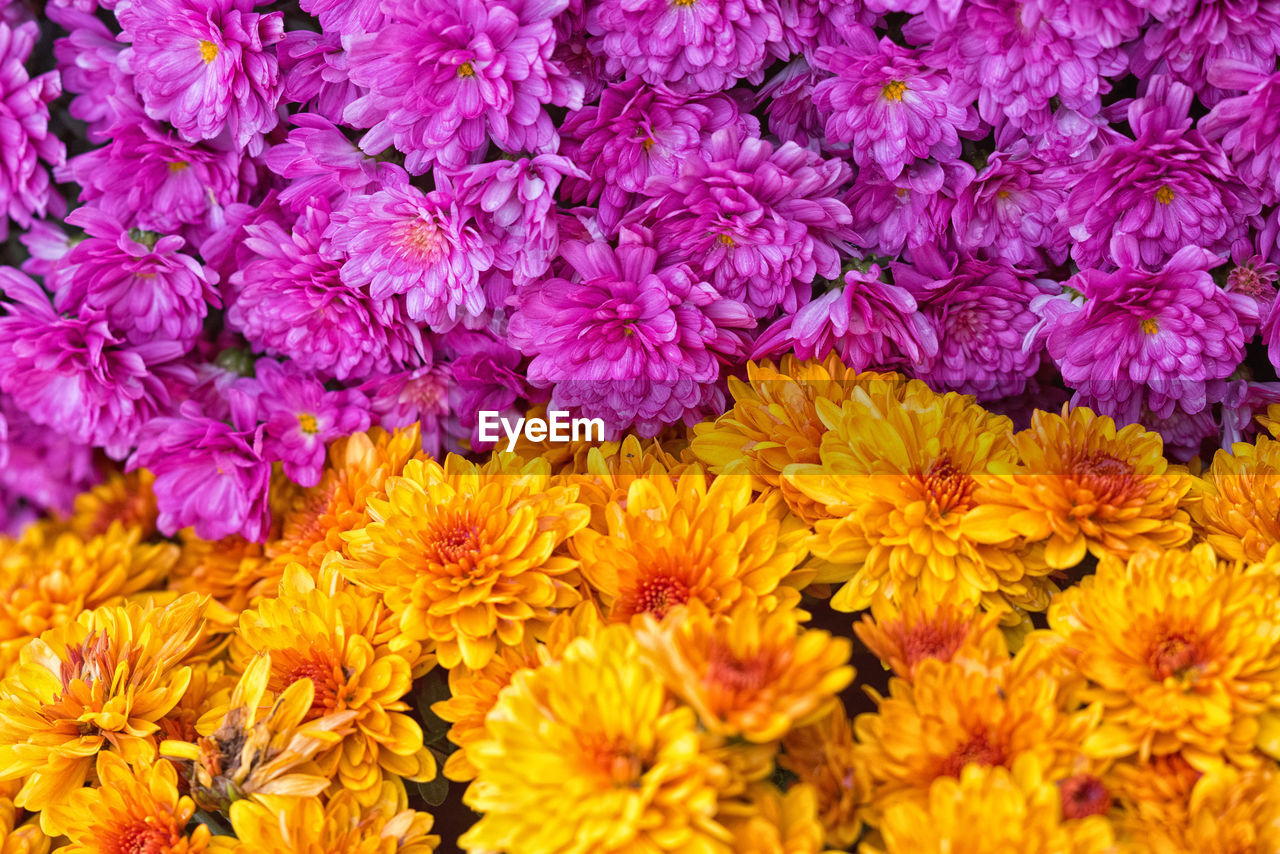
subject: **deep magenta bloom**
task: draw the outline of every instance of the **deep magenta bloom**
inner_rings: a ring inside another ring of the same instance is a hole
[[[346,122],[369,130],[360,144],[365,151],[375,155],[392,146],[406,154],[405,167],[413,174],[422,174],[434,161],[455,169],[491,140],[503,150],[554,153],[558,138],[546,105],[580,108],[583,89],[552,57],[555,41],[552,19],[567,6],[568,0],[406,0],[395,5],[396,18],[375,33],[353,37],[349,46],[350,79],[370,92],[350,105],[343,115]]]
[[[965,0],[864,0],[864,5],[867,10],[874,13],[905,12],[914,15],[924,15],[931,25],[940,30],[944,30],[954,23]]]
[[[99,479],[92,448],[84,443],[74,441],[31,420],[8,395],[0,395],[0,507],[4,508],[0,520],[10,535],[17,536],[19,528],[41,513],[51,512],[70,515],[76,496],[92,487]]]
[[[388,431],[414,424],[420,425],[423,450],[434,456],[440,456],[443,447],[445,424],[449,415],[450,372],[447,365],[427,365],[413,370],[373,376],[359,387],[368,398],[375,423]]]
[[[880,267],[873,262],[865,273],[854,269],[846,274],[844,288],[838,287],[816,298],[793,315],[788,315],[773,324],[756,340],[752,359],[794,351],[799,359],[822,360],[834,351],[851,370],[915,368],[931,364],[938,351],[938,337],[933,321],[918,311],[917,301],[907,289],[882,281]]]
[[[349,59],[337,32],[316,33],[307,30],[289,31],[276,48],[283,80],[283,100],[288,103],[296,103],[334,122],[340,122],[347,106],[364,94],[364,89],[351,82],[349,75]]]
[[[395,169],[389,164],[382,164],[362,152],[334,123],[324,116],[310,113],[297,113],[289,119],[294,125],[285,141],[268,149],[261,160],[276,174],[289,180],[289,184],[279,193],[279,203],[299,212],[309,206],[319,206],[329,209],[339,207],[351,194],[362,195],[376,191]]]
[[[303,10],[317,18],[323,31],[335,33],[339,35],[354,35],[370,32],[375,32],[386,24],[388,19],[382,8],[384,4],[381,0],[300,0],[299,4]]]
[[[10,301],[0,319],[0,386],[33,420],[80,442],[106,448],[112,456],[121,456],[133,446],[140,426],[170,404],[167,382],[190,377],[190,370],[176,361],[187,351],[182,343],[158,337],[144,344],[131,344],[110,327],[103,312],[85,309],[67,317],[55,311],[43,289],[28,277],[11,268],[0,268],[0,289]]]
[[[1057,19],[1059,24],[1074,37],[1095,38],[1102,47],[1109,48],[1121,46],[1137,37],[1151,10],[1172,5],[1166,0],[1080,0],[1036,0],[1036,4],[1046,13],[1066,12]],[[870,0],[874,3],[884,0]]]
[[[237,385],[256,400],[258,420],[265,423],[262,452],[269,462],[281,461],[285,475],[301,486],[310,487],[318,482],[325,462],[326,444],[333,439],[367,429],[370,422],[369,404],[365,395],[353,390],[330,391],[312,375],[292,362],[282,364],[271,359],[260,359],[254,364],[254,378],[239,381]]]
[[[877,166],[888,178],[896,178],[906,165],[920,158],[953,159],[961,154],[960,133],[971,134],[978,126],[977,114],[970,101],[952,95],[949,74],[924,64],[920,52],[897,46],[888,36],[876,41],[873,31],[864,27],[849,33],[845,45],[818,48],[814,54],[814,67],[832,74],[814,87],[814,104],[825,118],[826,143],[842,143],[850,149],[854,162],[862,167]]]
[[[516,402],[529,393],[521,366],[522,356],[489,330],[468,330],[457,328],[442,336],[437,348],[448,357],[452,381],[449,388],[449,410],[458,423],[453,432],[467,441],[468,450],[479,451],[493,449],[493,443],[480,442],[478,413],[482,411],[498,412],[507,417],[520,417]]]
[[[1085,270],[1067,282],[1067,286],[1084,295],[1082,303],[1061,303],[1047,324],[1047,352],[1060,369],[1065,383],[1078,392],[1079,399],[1127,422],[1137,420],[1143,406],[1163,419],[1169,417],[1175,408],[1192,415],[1208,406],[1206,383],[1228,377],[1243,359],[1244,337],[1229,295],[1216,285],[1209,271],[1222,262],[1212,252],[1191,245],[1178,251],[1157,271],[1136,269],[1139,259],[1133,239],[1120,243],[1119,271]]]
[[[665,263],[690,265],[696,277],[710,282],[727,298],[745,303],[758,318],[770,315],[779,307],[791,312],[799,307],[799,289],[817,277],[836,278],[840,267],[839,251],[849,238],[850,210],[837,198],[840,186],[849,179],[850,169],[842,161],[825,159],[790,142],[777,147],[756,137],[741,137],[734,131],[715,132],[704,151],[689,155],[676,178],[655,177],[645,190],[654,197],[625,220],[624,225],[638,224],[652,229],[652,239]]]
[[[72,94],[69,111],[72,116],[89,124],[88,135],[91,140],[100,141],[108,139],[113,128],[122,126],[121,117],[139,115],[143,112],[130,76],[123,71],[118,60],[125,46],[118,42],[110,29],[91,12],[49,3],[46,7],[48,17],[70,34],[54,41],[54,52],[64,91]]]
[[[118,11],[119,20],[132,46],[123,53],[121,63],[135,75],[135,83],[150,118],[169,122],[188,140],[212,139],[227,130],[237,146],[249,146],[250,155],[260,151],[261,134],[275,128],[279,118],[276,109],[281,93],[280,73],[273,46],[283,38],[283,12],[253,13],[254,0],[148,0],[131,3]]]
[[[713,92],[728,89],[738,78],[759,84],[769,54],[769,43],[782,42],[783,32],[777,0],[703,0],[675,2],[668,0],[601,0],[588,8],[588,30],[594,37],[591,48],[607,58],[607,72],[637,76],[652,84],[664,83],[679,92]]]
[[[1263,204],[1270,205],[1280,201],[1280,72],[1270,74],[1259,71],[1240,61],[1224,60],[1209,70],[1209,80],[1224,90],[1242,91],[1246,93],[1220,100],[1206,117],[1200,120],[1198,127],[1206,139],[1220,144],[1234,165],[1239,178],[1257,191]]]
[[[1135,139],[1119,137],[1086,166],[1059,212],[1076,243],[1070,254],[1082,268],[1114,263],[1116,240],[1126,235],[1136,239],[1142,264],[1156,268],[1183,247],[1196,246],[1225,254],[1235,240],[1244,237],[1247,218],[1259,212],[1261,206],[1253,192],[1238,180],[1224,151],[1190,126],[1191,89],[1162,77],[1152,79],[1147,96],[1131,103],[1127,111]]]
[[[548,409],[576,411],[587,417],[600,417],[614,434],[632,427],[645,436],[653,436],[664,426],[701,413],[709,402],[721,399],[716,383],[721,372],[717,354],[742,355],[743,342],[737,330],[755,326],[743,304],[725,298],[684,265],[658,266],[658,253],[650,247],[627,241],[615,249],[606,244],[569,241],[562,246],[562,256],[573,270],[573,280],[554,276],[521,289],[508,331],[509,343],[533,358],[527,373],[533,386],[553,389]]]
[[[31,224],[33,217],[42,218],[51,205],[61,203],[61,198],[52,193],[47,166],[60,166],[65,159],[65,148],[62,142],[48,130],[49,113],[48,104],[61,94],[59,75],[53,71],[31,79],[24,66],[39,35],[38,26],[32,21],[14,27],[0,20],[0,242],[8,236],[10,218],[24,229]]]
[[[364,378],[376,372],[389,372],[421,365],[427,356],[419,328],[408,320],[398,299],[374,300],[364,290],[345,285],[340,278],[342,259],[323,250],[322,235],[329,223],[328,213],[312,207],[290,233],[273,221],[245,225],[243,243],[250,255],[229,278],[234,295],[227,314],[227,324],[264,353],[286,357],[302,369],[341,380]]]
[[[268,497],[272,465],[262,455],[263,427],[253,425],[254,404],[249,396],[233,388],[229,393],[233,424],[207,417],[193,401],[184,402],[178,416],[154,418],[143,427],[137,449],[129,460],[128,469],[147,468],[155,475],[154,491],[159,512],[158,529],[168,537],[190,526],[201,539],[215,540],[235,534],[260,543],[268,538],[271,518]]]
[[[708,135],[720,129],[735,127],[745,133],[759,133],[758,123],[751,116],[742,114],[734,101],[723,95],[679,96],[662,86],[650,86],[637,77],[608,87],[597,105],[587,106],[569,116],[561,129],[565,138],[564,151],[588,172],[589,180],[567,180],[566,191],[569,200],[597,205],[600,225],[607,234],[614,234],[623,215],[638,203],[650,177],[676,177],[686,157],[702,148]]]
[[[395,294],[405,294],[408,317],[444,330],[467,316],[478,317],[486,309],[478,276],[493,265],[494,249],[484,243],[475,222],[475,210],[460,206],[450,182],[437,171],[437,189],[426,195],[405,180],[389,181],[378,193],[350,198],[347,205],[334,213],[325,236],[335,249],[348,255],[342,267],[342,281],[351,287],[366,288],[372,299],[381,300]]]
[[[872,253],[893,256],[938,243],[947,232],[957,196],[974,178],[974,168],[965,161],[959,160],[942,163],[932,160],[925,160],[912,165],[895,179],[889,179],[877,170],[862,170],[843,198],[852,213],[852,243]]]
[[[823,139],[823,117],[812,102],[815,85],[827,75],[815,71],[803,57],[797,57],[786,65],[763,85],[757,95],[755,106],[764,110],[770,132],[784,141],[793,142],[803,147],[811,147]]]
[[[117,220],[91,207],[82,207],[66,217],[69,224],[83,228],[88,236],[75,245],[49,279],[55,294],[54,305],[59,311],[75,313],[84,308],[103,313],[112,330],[133,344],[145,344],[156,338],[180,342],[190,348],[200,333],[210,305],[222,306],[215,286],[219,277],[181,249],[186,245],[182,237],[127,232]]]

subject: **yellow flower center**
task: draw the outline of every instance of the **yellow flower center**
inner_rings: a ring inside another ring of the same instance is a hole
[[[315,720],[340,708],[346,675],[333,660],[329,653],[312,649],[307,657],[290,651],[279,654],[282,670],[268,686],[277,694],[301,679],[310,679],[313,686],[313,702],[304,720]]]
[[[178,173],[186,171],[188,169],[190,164],[186,161],[175,161],[168,164],[168,168],[171,173]]]
[[[1009,198],[1011,194],[1008,190],[1002,189],[997,192],[997,197],[1000,199],[1005,199]]]
[[[424,531],[423,541],[424,551],[428,559],[441,566],[450,566],[459,569],[463,576],[469,576],[477,569],[476,562],[480,548],[480,529],[468,512],[439,520]]]
[[[971,507],[971,497],[976,487],[972,477],[957,470],[948,458],[944,457],[936,461],[921,479],[922,497],[929,505],[931,511],[937,517],[943,517],[952,511],[965,511]]]
[[[468,61],[463,63],[458,67],[457,74],[458,78],[470,78],[475,77],[475,71],[472,63]]]
[[[1004,765],[1007,759],[1007,752],[999,742],[994,743],[987,732],[979,732],[971,735],[970,739],[958,748],[942,762],[939,771],[940,775],[958,778],[966,765],[973,764],[984,766]]]
[[[135,820],[124,826],[118,825],[104,829],[99,850],[107,854],[155,854],[179,849],[179,845],[182,841],[180,829],[174,827],[172,817],[164,815],[148,816],[146,821]]]
[[[728,234],[720,234],[717,239],[723,246],[734,246],[735,242],[734,238]]]
[[[1068,455],[1067,468],[1070,473],[1076,476],[1079,488],[1092,494],[1092,504],[1117,506],[1148,491],[1141,480],[1135,477],[1132,464],[1106,453],[1096,453],[1089,455]]]
[[[304,432],[310,435],[315,435],[318,431],[318,422],[314,415],[307,413],[302,413],[297,416],[300,427]]]
[[[950,661],[967,637],[970,629],[968,622],[955,619],[951,613],[941,611],[929,622],[922,622],[908,628],[903,621],[888,621],[885,626],[886,633],[897,636],[896,640],[901,650],[902,657],[907,667],[914,670],[915,666],[926,660]]]
[[[1158,202],[1165,205],[1171,204],[1175,197],[1175,193],[1173,189],[1166,184],[1157,190],[1155,197]]]
[[[905,93],[909,89],[904,81],[891,81],[882,88],[882,97],[889,101],[898,102],[902,101]]]
[[[629,743],[622,737],[609,737],[602,734],[589,734],[582,735],[579,742],[583,758],[589,770],[599,773],[615,788],[632,787],[638,784],[645,770],[643,758],[637,753],[636,746]]]
[[[672,0],[672,5],[678,7],[686,7],[694,5],[697,0]]]
[[[426,264],[434,263],[443,253],[446,241],[438,226],[429,219],[419,217],[398,223],[391,228],[390,237],[393,243],[420,262]]]
[[[218,55],[219,51],[218,47],[214,42],[207,40],[201,40],[199,43],[200,51],[203,61],[207,64],[212,63]]]
[[[644,150],[648,150],[652,148],[657,142],[651,136],[642,141],[642,146]]]
[[[637,588],[632,606],[627,610],[629,614],[648,613],[661,620],[671,608],[688,602],[690,597],[689,588],[683,581],[666,574],[655,574],[641,581]]]
[[[1203,647],[1199,640],[1185,633],[1175,631],[1163,635],[1152,646],[1148,655],[1148,664],[1153,675],[1160,680],[1172,678],[1179,680],[1185,679],[1194,669],[1204,664],[1206,657]]]
[[[706,677],[707,681],[737,694],[754,695],[764,688],[771,680],[770,658],[761,652],[744,660],[734,655],[732,651],[722,644],[713,642],[708,652],[708,667]]]
[[[1151,335],[1156,334],[1159,330],[1159,326],[1157,320],[1153,317],[1149,317],[1142,320],[1141,325],[1141,330],[1146,334]]]

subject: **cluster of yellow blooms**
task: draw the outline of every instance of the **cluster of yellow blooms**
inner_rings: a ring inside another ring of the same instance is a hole
[[[333,444],[323,480],[310,490],[274,484],[276,529],[267,543],[159,536],[146,473],[118,476],[81,497],[71,518],[43,520],[0,548],[0,854],[276,854],[475,852],[687,852],[691,854],[1201,852],[1280,852],[1280,513],[1280,443],[1264,435],[1193,469],[1167,463],[1159,435],[1080,410],[1035,414],[1025,431],[958,394],[937,395],[918,381],[786,358],[730,383],[735,406],[719,420],[652,441],[525,447],[479,462],[424,457],[416,431],[358,434]],[[444,809],[467,814],[468,830],[443,844]]]

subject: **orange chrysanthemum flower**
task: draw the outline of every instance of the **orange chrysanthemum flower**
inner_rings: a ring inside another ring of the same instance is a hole
[[[1280,442],[1260,435],[1254,444],[1236,443],[1230,453],[1223,450],[1217,452],[1209,469],[1204,472],[1189,503],[1199,534],[1223,557],[1229,560],[1262,561],[1269,550],[1280,541]]]
[[[765,783],[752,786],[740,808],[722,821],[733,835],[733,849],[736,854],[819,854],[824,851],[824,831],[818,816],[818,796],[813,786],[802,783],[793,784],[784,794],[771,784]]]
[[[1010,419],[991,414],[959,394],[935,395],[918,382],[904,391],[890,387],[856,390],[841,407],[824,398],[817,401],[817,413],[829,430],[822,439],[820,463],[788,465],[783,479],[824,507],[831,518],[817,521],[811,548],[816,556],[834,565],[823,580],[849,580],[830,600],[836,610],[855,611],[869,607],[877,597],[900,601],[919,596],[931,603],[978,604],[1013,617],[1011,606],[1043,610],[1054,587],[1046,577],[1050,569],[1026,550],[1021,539],[1007,527],[1004,508],[978,502],[978,476],[1012,465],[1016,459]]]
[[[1133,758],[1115,763],[1104,777],[1105,784],[1117,807],[1114,813],[1118,834],[1135,851],[1159,851],[1159,840],[1170,841],[1184,837],[1190,822],[1191,795],[1203,775],[1177,753],[1140,761]],[[1163,854],[1173,854],[1166,844]]]
[[[723,612],[742,599],[771,601],[796,596],[777,592],[806,555],[807,529],[787,512],[778,495],[753,499],[747,477],[721,477],[710,482],[702,472],[690,471],[674,481],[665,477],[632,481],[624,505],[614,504],[607,508],[607,534],[585,529],[574,538],[572,548],[582,561],[582,570],[593,589],[600,594],[612,620],[627,620],[644,612],[661,619],[671,608],[697,599],[714,612]]]
[[[385,612],[378,597],[348,585],[331,562],[322,567],[319,585],[301,565],[293,564],[286,572],[278,598],[267,599],[241,616],[238,639],[244,647],[270,656],[267,690],[279,696],[300,680],[309,680],[313,685],[312,698],[302,720],[309,722],[337,713],[352,711],[350,733],[315,756],[318,766],[336,769],[333,790],[349,789],[365,807],[374,804],[386,774],[416,781],[430,780],[436,773],[434,758],[424,744],[421,727],[405,713],[410,706],[402,699],[412,685],[412,662],[376,642]]]
[[[176,563],[179,550],[171,544],[142,544],[141,531],[116,524],[109,526],[106,532],[86,540],[71,532],[54,533],[38,524],[28,529],[20,540],[0,544],[0,673],[8,673],[16,662],[19,650],[32,638],[75,619],[83,611],[120,602],[122,597],[160,584]]]
[[[83,539],[87,540],[105,533],[118,521],[127,529],[139,531],[140,539],[147,540],[155,535],[158,512],[152,487],[154,476],[144,468],[129,473],[111,472],[102,483],[76,497],[67,527]]]
[[[557,552],[566,539],[588,523],[589,510],[576,501],[577,487],[552,486],[548,465],[539,459],[526,464],[511,455],[500,454],[482,467],[450,454],[443,467],[434,461],[411,460],[401,476],[388,478],[385,495],[368,499],[370,523],[345,535],[351,560],[343,563],[343,570],[354,582],[381,593],[398,618],[401,631],[408,640],[433,640],[440,663],[449,669],[463,663],[472,670],[484,667],[500,644],[518,646],[527,629],[538,633],[559,610],[579,602],[574,560]]]
[[[827,715],[813,724],[795,729],[786,735],[783,741],[783,753],[776,758],[778,765],[796,775],[802,783],[812,786],[817,793],[818,813],[828,844],[840,848],[850,848],[861,835],[865,808],[869,798],[870,782],[854,741],[851,723],[843,706],[838,703]]]
[[[807,522],[830,517],[824,506],[797,489],[781,475],[790,464],[819,464],[819,449],[827,427],[818,415],[817,400],[839,405],[849,398],[855,388],[900,389],[908,382],[896,374],[850,371],[833,354],[823,362],[804,362],[786,355],[775,368],[772,362],[748,363],[746,383],[731,376],[728,381],[735,407],[712,423],[696,425],[690,449],[694,457],[707,464],[714,474],[748,474],[756,491],[780,490],[792,511]]]
[[[20,783],[13,781],[6,783],[0,783],[0,854],[48,854],[51,848],[51,840],[40,828],[38,818],[29,816],[14,804],[12,798],[20,787]]]
[[[179,664],[199,638],[202,604],[197,596],[188,595],[163,608],[108,607],[81,614],[76,621],[44,633],[21,651],[20,666],[0,684],[0,780],[27,778],[14,803],[34,811],[61,802],[89,776],[96,753],[110,748],[132,763],[154,757],[159,722],[178,702],[190,683],[190,668]]]
[[[852,682],[855,670],[848,665],[852,644],[845,638],[833,638],[827,631],[801,628],[801,618],[794,608],[780,608],[771,613],[760,613],[751,600],[741,601],[725,614],[712,615],[701,601],[695,599],[661,625],[648,614],[637,636],[638,643],[673,694],[695,709],[704,728],[723,737],[741,737],[756,744],[775,741],[794,727],[813,722],[831,710],[837,694]]]
[[[909,597],[894,606],[878,599],[870,613],[852,627],[863,644],[897,675],[910,681],[921,663],[927,660],[971,662],[979,671],[995,667],[1009,658],[1009,651],[1003,635],[997,627],[998,615],[946,604],[931,605]]]
[[[874,782],[873,805],[882,809],[903,799],[924,803],[935,780],[945,777],[957,778],[968,764],[1010,767],[1019,756],[1033,755],[1054,781],[1075,774],[1080,743],[1097,724],[1101,708],[1076,709],[1069,690],[1059,683],[1052,668],[1041,666],[1031,654],[1021,654],[1004,665],[986,671],[976,669],[970,662],[926,660],[918,666],[913,680],[892,679],[889,696],[880,699],[878,712],[860,715],[855,722],[860,756]]]
[[[607,532],[607,507],[624,503],[631,483],[637,480],[664,477],[676,477],[688,471],[691,464],[682,462],[671,455],[654,439],[643,442],[630,434],[620,443],[607,443],[605,447],[592,448],[585,456],[584,472],[564,475],[565,483],[579,486],[579,501],[591,509],[590,528],[600,532]]]
[[[715,819],[719,786],[728,773],[703,752],[693,709],[673,705],[658,675],[645,663],[627,626],[610,626],[592,638],[577,639],[559,659],[537,669],[518,671],[486,720],[486,737],[469,750],[478,775],[468,788],[463,800],[482,817],[458,842],[466,850],[518,850],[527,854],[566,852],[676,851],[697,854],[730,851],[730,835]]]
[[[216,837],[210,850],[215,854],[329,854],[334,851],[349,854],[431,854],[439,843],[439,837],[430,834],[434,820],[430,814],[407,809],[407,805],[385,789],[374,807],[364,808],[347,792],[340,792],[323,805],[319,799],[269,795],[253,800],[239,800],[230,807],[230,819],[237,838]]]
[[[119,756],[111,753],[99,753],[96,765],[98,785],[74,790],[65,799],[49,805],[42,814],[42,822],[51,834],[66,835],[70,843],[58,850],[69,854],[201,854],[208,849],[210,829],[201,823],[187,829],[197,807],[191,798],[179,795],[177,770],[166,760],[138,762],[132,767]]]
[[[1167,464],[1160,435],[1133,423],[1117,431],[1113,420],[1082,407],[1068,411],[1065,406],[1062,415],[1038,411],[1032,415],[1031,427],[1013,436],[1020,460],[1001,477],[984,478],[978,500],[1006,506],[1005,524],[1031,541],[1045,541],[1045,561],[1054,569],[1068,569],[1080,563],[1087,551],[1097,556],[1112,554],[1122,558],[1142,549],[1156,550],[1181,546],[1191,538],[1190,516],[1179,506],[1194,480],[1182,467]]]
[[[279,575],[271,572],[264,557],[264,546],[236,534],[214,541],[201,540],[190,528],[179,532],[177,537],[181,545],[181,552],[170,581],[170,588],[183,592],[194,592],[209,596],[230,610],[237,613],[262,597],[273,593],[279,582]]]
[[[861,854],[986,854],[990,852],[1018,852],[1022,854],[1109,854],[1114,851],[1114,833],[1106,818],[1099,816],[1063,821],[1058,787],[1046,777],[1033,757],[1024,755],[1009,769],[1001,767],[968,766],[958,778],[940,777],[930,788],[924,801],[902,801],[888,808],[879,829],[881,840],[859,847]]]
[[[1280,599],[1280,578],[1266,568],[1243,569],[1239,565],[1219,564],[1211,548],[1203,544],[1188,552],[1141,553],[1127,562],[1104,558],[1094,575],[1062,593],[1050,608],[1049,625],[1063,639],[1060,650],[1089,682],[1082,696],[1101,703],[1107,712],[1102,727],[1086,741],[1086,752],[1099,757],[1167,755],[1178,751],[1197,768],[1205,771],[1227,758],[1245,767],[1259,763],[1255,749],[1280,759],[1280,623],[1274,603]]]

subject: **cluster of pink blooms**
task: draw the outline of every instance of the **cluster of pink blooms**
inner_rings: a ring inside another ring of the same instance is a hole
[[[421,423],[427,451],[480,451],[478,412],[516,413],[538,405],[604,420],[611,435],[656,433],[722,412],[727,380],[754,358],[839,355],[853,369],[897,369],[1016,416],[1073,398],[1119,420],[1157,427],[1184,457],[1242,437],[1255,411],[1279,399],[1280,147],[1280,0],[295,0],[0,0],[0,488],[9,526],[36,512],[61,509],[108,464],[152,470],[166,534],[191,525],[201,537],[266,537],[272,467],[305,487],[317,481],[328,441],[356,430]]]

